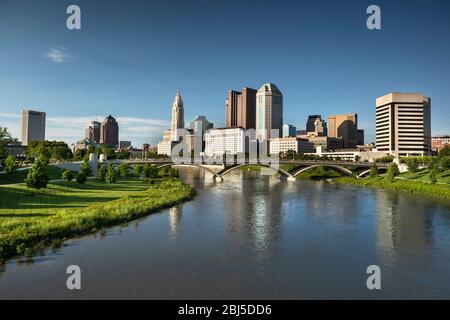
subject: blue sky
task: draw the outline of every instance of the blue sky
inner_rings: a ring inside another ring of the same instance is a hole
[[[284,121],[303,129],[308,115],[319,113],[326,118],[331,114],[358,112],[361,129],[366,129],[366,141],[374,141],[375,98],[392,91],[422,92],[432,98],[432,134],[449,133],[450,81],[450,1],[365,1],[361,0],[331,1],[263,1],[184,0],[144,1],[67,1],[63,0],[47,1],[0,0],[0,126],[8,126],[14,135],[18,135],[19,113],[24,107],[47,112],[47,138],[73,142],[83,137],[83,126],[91,119],[111,114],[119,120],[121,140],[131,140],[136,147],[145,142],[154,143],[161,139],[162,130],[169,126],[172,101],[177,90],[181,91],[185,105],[186,122],[201,114],[219,126],[224,125],[226,90],[247,86],[255,88],[266,82],[274,82],[284,93]],[[66,28],[66,7],[71,4],[79,4],[82,12],[82,30],[71,31]],[[382,15],[382,30],[371,31],[366,28],[366,8],[372,4],[380,5]]]

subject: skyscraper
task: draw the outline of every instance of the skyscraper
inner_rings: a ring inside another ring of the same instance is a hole
[[[282,137],[296,137],[296,127],[292,125],[288,124],[284,124],[283,126]]]
[[[179,134],[178,129],[180,129],[184,128],[184,110],[182,98],[179,91],[178,91],[173,102],[172,111],[171,131],[172,137],[172,141],[179,141]]]
[[[190,129],[194,131],[195,132],[201,132],[202,134],[207,130],[213,128],[213,123],[209,122],[206,118],[205,116],[197,116],[195,119],[190,122]]]
[[[275,129],[279,130],[279,133],[277,137],[281,137],[282,132],[283,114],[283,96],[280,90],[273,83],[266,83],[261,86],[256,95],[257,96],[256,119],[256,129],[258,138],[263,140],[272,138],[270,130]]]
[[[316,119],[321,119],[321,115],[309,115],[307,120],[306,127],[306,132],[315,132],[315,123]]]
[[[227,94],[226,107],[226,127],[241,127],[245,129],[255,129],[256,123],[256,95],[257,91],[251,88],[245,87],[241,92],[229,90]]]
[[[37,111],[27,110],[21,110],[21,143],[26,146],[32,141],[41,141],[45,140],[45,133],[46,113]]]
[[[376,144],[377,150],[387,152],[395,156],[408,156],[427,155],[431,153],[431,99],[419,93],[390,93],[376,99]]]
[[[328,119],[328,136],[333,138],[337,138],[342,137],[344,144],[344,148],[348,149],[356,147],[358,140],[358,118],[356,112],[351,114],[335,115],[330,115]]]
[[[98,144],[100,143],[100,139],[101,123],[97,121],[91,121],[87,127],[85,129],[85,139],[88,139],[91,143]]]
[[[119,129],[118,124],[114,117],[113,118],[110,114],[109,116],[105,118],[101,125],[100,136],[100,143],[106,145],[112,146],[114,147],[118,147],[119,143]]]

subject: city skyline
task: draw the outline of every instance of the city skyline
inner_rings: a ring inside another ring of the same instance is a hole
[[[170,127],[170,107],[175,91],[181,90],[186,109],[186,122],[203,114],[218,127],[225,126],[224,104],[227,90],[244,87],[259,88],[261,83],[274,82],[284,94],[284,121],[302,130],[308,115],[320,112],[325,120],[334,113],[357,113],[360,127],[366,130],[366,142],[375,141],[375,99],[389,92],[418,92],[429,96],[433,99],[432,122],[432,135],[448,134],[445,114],[450,98],[447,88],[450,81],[450,74],[441,71],[449,69],[450,40],[438,30],[450,27],[448,2],[441,1],[432,6],[420,1],[396,2],[379,1],[383,19],[383,30],[371,31],[365,27],[366,3],[350,1],[340,5],[326,0],[311,5],[269,1],[263,8],[250,1],[241,5],[230,25],[222,11],[234,1],[219,2],[212,6],[201,1],[190,4],[173,1],[169,4],[155,1],[150,4],[142,2],[141,9],[125,3],[111,3],[107,16],[103,14],[98,4],[79,1],[83,16],[82,31],[68,31],[65,25],[65,4],[49,1],[37,3],[25,0],[26,6],[9,1],[2,1],[0,13],[0,39],[5,45],[0,55],[0,86],[9,94],[0,96],[0,124],[9,128],[15,137],[19,137],[19,119],[22,108],[47,112],[47,138],[73,143],[83,137],[83,128],[92,120],[101,120],[109,114],[114,114],[121,128],[121,140],[131,140],[135,146],[146,142],[157,144],[164,130]],[[268,37],[277,39],[275,46],[258,50],[257,36],[262,29]],[[405,45],[418,39],[426,40],[427,46],[410,48],[405,55]],[[171,23],[175,20],[186,29],[180,29]],[[230,41],[234,44],[231,50],[224,45]],[[271,19],[270,29],[264,24],[266,19]],[[439,51],[430,52],[429,47],[439,47]],[[173,5],[180,9],[173,12]],[[250,18],[259,15],[260,19]]]

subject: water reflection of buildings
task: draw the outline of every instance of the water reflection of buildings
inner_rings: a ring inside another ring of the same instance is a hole
[[[426,256],[433,236],[432,231],[432,217],[427,212],[427,207],[420,198],[415,198],[392,193],[381,192],[377,192],[376,196],[377,210],[377,248],[384,254],[392,255],[392,259],[398,259],[402,257],[407,257],[412,255],[417,258]]]
[[[169,209],[169,221],[171,232],[173,235],[177,235],[178,233],[182,218],[182,205],[178,205]]]
[[[230,197],[228,213],[226,217],[228,220],[228,230],[230,233],[237,232],[242,235],[247,243],[252,244],[256,251],[258,258],[271,256],[273,252],[273,245],[275,241],[280,235],[280,231],[282,220],[282,194],[279,189],[282,188],[281,183],[277,178],[273,177],[247,178],[242,177],[239,181],[233,181],[234,184],[241,183],[240,188],[236,188],[236,192],[231,192],[227,195]],[[246,194],[246,197],[242,197],[242,193]]]

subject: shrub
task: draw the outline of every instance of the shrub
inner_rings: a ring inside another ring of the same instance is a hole
[[[404,160],[408,168],[408,171],[412,172],[416,172],[419,166],[419,159],[415,157],[406,157],[408,158],[404,158]]]
[[[130,167],[128,163],[122,162],[124,163],[121,163],[119,167],[120,175],[123,177],[127,177],[129,174]]]
[[[429,176],[431,183],[434,184],[437,182],[436,171],[434,168],[430,173]]]
[[[67,182],[68,182],[72,181],[74,177],[73,176],[72,172],[69,170],[64,170],[62,173],[62,179]]]
[[[375,162],[374,164],[373,162],[373,166],[372,164],[369,175],[373,178],[378,176],[378,168]]]
[[[171,178],[177,178],[179,177],[179,173],[177,169],[173,168],[170,168],[168,172],[168,176]]]
[[[139,164],[135,164],[133,168],[134,173],[136,177],[140,177],[143,171],[143,166]]]
[[[449,170],[450,168],[450,156],[444,156],[446,157],[441,157],[440,164],[441,168],[444,170]]]
[[[376,159],[375,161],[381,163],[389,163],[393,162],[394,158],[394,156],[390,155],[386,155],[388,156],[381,157]]]
[[[116,170],[113,166],[109,164],[107,167],[106,175],[105,176],[105,180],[108,184],[112,184],[116,182],[117,180],[118,174]]]
[[[87,181],[87,176],[85,172],[84,171],[80,171],[77,176],[76,180],[78,183],[83,184]]]
[[[98,180],[103,182],[104,180],[105,182],[106,171],[107,173],[107,167],[105,166],[100,165],[97,171],[96,178]]]
[[[396,176],[397,176],[400,174],[399,169],[397,165],[398,164],[393,163],[389,165],[386,176],[386,180],[390,182],[393,182]]]
[[[438,156],[439,157],[450,157],[450,146],[448,145],[447,145],[439,151]]]
[[[156,166],[148,164],[145,164],[144,168],[143,169],[144,173],[144,177],[148,179],[150,178],[153,179],[157,177],[158,175],[158,170]]]
[[[8,155],[8,156],[5,161],[4,166],[4,170],[7,175],[10,181],[17,170],[17,163],[15,159],[12,155]]]
[[[87,177],[91,175],[92,173],[91,169],[90,168],[88,156],[84,156],[86,157],[84,158],[81,166],[81,172],[84,172],[85,176]]]

